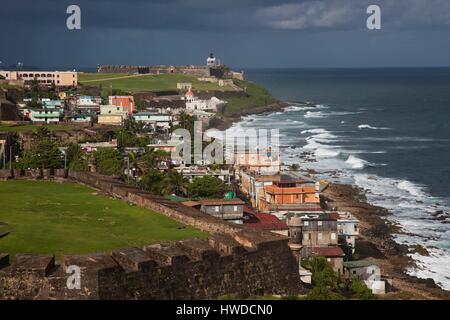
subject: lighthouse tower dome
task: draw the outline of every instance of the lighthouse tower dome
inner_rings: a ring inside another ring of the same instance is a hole
[[[213,67],[217,66],[217,62],[216,58],[215,58],[213,53],[210,53],[209,57],[207,59],[207,66],[209,67]]]

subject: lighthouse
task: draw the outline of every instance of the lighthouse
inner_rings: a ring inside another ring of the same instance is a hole
[[[212,54],[211,52],[209,56],[207,59],[207,67],[216,67],[218,65],[217,60],[214,56],[213,52]]]

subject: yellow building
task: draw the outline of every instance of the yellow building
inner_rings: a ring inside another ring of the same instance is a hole
[[[67,87],[76,86],[78,81],[77,72],[71,71],[8,71],[0,70],[0,75],[4,77],[7,80],[14,81],[23,80],[25,84],[29,84],[35,79],[42,85],[49,86],[54,85],[58,87]]]
[[[98,115],[98,124],[109,125],[117,125],[119,126],[123,124],[123,120],[124,120],[123,116],[119,115],[111,114],[102,114]]]

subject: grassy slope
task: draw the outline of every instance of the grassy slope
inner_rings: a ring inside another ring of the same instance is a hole
[[[245,89],[249,97],[232,97],[227,99],[228,102],[226,106],[224,111],[224,115],[227,116],[238,115],[240,112],[262,107],[272,104],[276,103],[277,99],[271,95],[271,93],[264,88],[256,84],[251,82],[238,80],[234,80],[234,83],[240,87]]]
[[[174,74],[148,75],[136,75],[136,76],[121,74],[79,74],[78,83],[89,85],[102,85],[103,91],[107,92],[110,88],[110,84],[115,89],[131,92],[131,93],[141,91],[156,91],[177,90],[177,83],[185,82],[192,83],[194,90],[199,90],[203,91],[210,90],[216,90],[225,91],[231,89],[227,87],[221,87],[215,83],[199,82],[195,76],[188,75]],[[120,79],[111,79],[111,78],[118,78]],[[110,80],[101,80],[103,79],[108,79]]]
[[[205,237],[205,233],[183,225],[162,215],[143,208],[132,206],[121,200],[113,200],[105,197],[92,194],[93,190],[84,186],[70,183],[62,184],[52,182],[32,181],[0,181],[0,221],[8,223],[7,228],[11,230],[11,234],[0,239],[0,251],[13,254],[18,252],[51,253],[58,255],[108,251],[115,248],[130,246],[136,246],[168,240],[176,240],[193,237]]]
[[[9,124],[1,125],[0,123],[0,132],[16,132],[29,131],[33,131],[42,126],[36,125],[7,125]],[[76,128],[75,126],[66,125],[58,124],[48,124],[44,126],[50,131],[63,130],[72,130]]]

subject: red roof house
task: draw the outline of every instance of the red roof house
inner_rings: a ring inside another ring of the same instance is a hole
[[[115,106],[122,107],[123,111],[125,111],[130,115],[134,112],[135,108],[135,104],[134,97],[132,96],[109,96],[109,105],[113,105]]]
[[[252,228],[263,230],[276,231],[274,230],[281,231],[288,230],[288,226],[285,222],[280,220],[275,216],[271,214],[262,213],[258,213],[248,206],[244,206],[244,217],[245,215],[244,224],[246,226]]]

